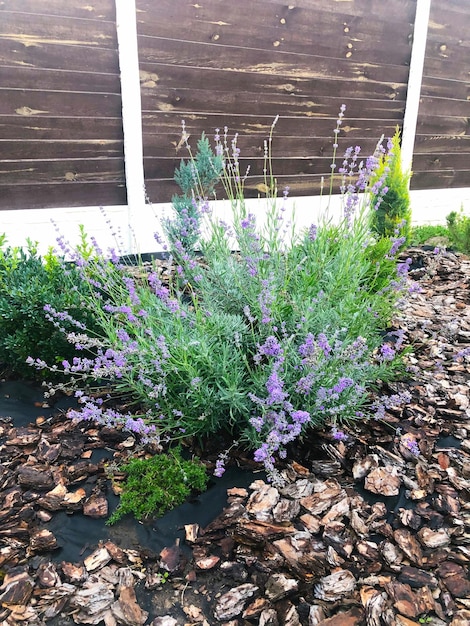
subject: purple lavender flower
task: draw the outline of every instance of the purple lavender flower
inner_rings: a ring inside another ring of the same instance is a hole
[[[254,454],[254,458],[255,462],[264,462],[270,455],[269,448],[267,443],[263,443],[255,452]]]
[[[216,466],[214,470],[213,475],[219,478],[222,477],[226,470],[225,467],[225,463],[223,459],[220,458],[216,460]]]
[[[295,389],[298,394],[304,395],[308,395],[312,388],[315,381],[314,373],[310,373],[306,376],[301,378],[297,381]]]
[[[261,320],[262,324],[268,324],[272,322],[271,311],[271,305],[275,302],[275,297],[273,291],[273,278],[268,279],[264,279],[261,281],[262,289],[258,297],[258,300],[261,312],[262,318]]]
[[[307,411],[297,410],[291,412],[291,417],[293,421],[298,423],[302,425],[310,421],[311,417],[309,413]]]
[[[408,433],[403,436],[401,440],[404,445],[414,456],[418,456],[420,455],[420,451],[418,443],[414,437],[410,434]]]
[[[308,237],[311,242],[313,242],[317,239],[318,229],[317,225],[313,224],[311,224],[309,228],[308,235]]]
[[[325,334],[321,333],[318,336],[317,340],[317,344],[321,350],[323,350],[325,357],[328,357],[331,351],[331,347]]]
[[[263,345],[257,344],[257,354],[269,357],[277,357],[283,354],[283,350],[276,337],[270,334],[266,339]]]
[[[397,264],[397,273],[399,277],[407,278],[408,273],[412,262],[412,258],[407,258],[405,262]]]
[[[123,342],[128,342],[130,341],[130,337],[128,333],[123,329],[118,329],[117,333],[116,333],[119,340]]]
[[[266,401],[267,405],[281,404],[287,397],[287,393],[283,391],[283,387],[284,383],[279,377],[275,368],[271,373],[266,383],[266,387],[269,395]]]
[[[337,440],[341,441],[347,439],[347,435],[342,430],[338,430],[338,429],[335,425],[332,429],[332,435],[335,440]]]
[[[339,379],[338,383],[337,383],[333,386],[332,391],[335,394],[340,394],[347,389],[354,385],[354,381],[351,378],[347,377],[343,377]]]
[[[383,344],[380,348],[380,360],[383,361],[391,361],[395,358],[396,354],[395,350],[388,344]]]
[[[406,242],[406,237],[402,236],[403,237],[392,238],[392,245],[390,249],[390,250],[386,256],[386,258],[394,258],[402,245]]]

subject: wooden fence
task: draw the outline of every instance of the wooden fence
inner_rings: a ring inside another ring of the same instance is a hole
[[[370,152],[381,134],[392,135],[396,126],[402,127],[410,97],[409,81],[417,5],[430,0],[298,0],[286,5],[276,0],[135,0],[135,23],[116,23],[116,8],[122,0],[0,0],[0,210],[8,210],[127,205],[125,168],[143,167],[147,192],[153,203],[168,202],[176,189],[172,172],[184,154],[180,146],[182,118],[193,143],[203,131],[210,135],[227,125],[230,135],[237,133],[243,166],[250,164],[246,194],[256,197],[263,184],[263,145],[276,114],[280,116],[273,139],[274,170],[279,186],[289,185],[292,196],[318,195],[322,176],[329,175],[335,122],[340,105],[346,104],[346,117],[339,136],[340,151],[351,145],[360,145],[364,153]],[[419,101],[419,114],[409,130],[414,140],[412,190],[470,187],[470,146],[469,142],[470,8],[467,0],[432,0]],[[121,97],[130,88],[120,81],[127,54],[120,42],[137,38],[141,105],[124,113],[135,121],[130,127],[122,118]],[[125,152],[126,140],[142,129],[142,154]]]

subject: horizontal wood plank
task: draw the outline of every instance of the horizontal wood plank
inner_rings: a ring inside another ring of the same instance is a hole
[[[323,189],[326,184],[320,175],[289,175],[285,176],[275,176],[279,196],[282,196],[284,188],[289,187],[289,195],[294,196],[315,195],[319,195],[323,184]],[[173,179],[159,179],[157,180],[148,180],[146,183],[146,190],[151,203],[170,202],[173,195],[180,191]],[[256,177],[248,177],[245,183],[245,197],[250,198],[265,197],[265,182],[262,176]],[[222,189],[217,193],[217,199],[226,199]],[[339,192],[340,183],[338,179],[334,186],[335,192]]]
[[[73,182],[66,182],[54,184],[25,184],[0,186],[0,210],[53,208],[58,207],[74,207],[123,205],[127,203],[126,190],[124,184],[110,183],[98,183],[94,182],[77,184]]]
[[[1,68],[2,77],[1,88],[20,89],[24,90],[61,91],[96,93],[109,93],[120,94],[120,79],[117,73],[80,72],[67,70],[57,70],[17,67],[10,66]]]
[[[305,159],[299,158],[295,159],[278,157],[272,159],[271,163],[273,174],[277,176],[315,174],[327,176],[331,171],[330,166],[332,161],[332,157],[313,157]],[[151,158],[144,159],[146,179],[172,178],[176,169],[181,164],[179,159],[162,158],[160,159]],[[239,162],[240,171],[243,176],[248,171],[250,176],[255,176],[262,177],[265,166],[265,162],[263,158],[242,158]]]
[[[75,18],[52,15],[44,15],[39,13],[31,14],[14,11],[2,11],[1,14],[0,39],[15,42],[18,47],[32,47],[36,49],[36,53],[40,53],[43,44],[54,45],[80,46],[115,50],[117,41],[115,21]]]
[[[308,52],[320,56],[354,59],[368,62],[372,58],[379,63],[401,65],[410,64],[410,40],[413,29],[413,20],[407,22],[408,7],[403,3],[399,20],[393,21],[380,14],[371,21],[368,5],[362,1],[362,14],[352,16],[346,9],[340,20],[338,14],[330,10],[331,2],[317,2],[313,12],[310,7],[296,7],[291,9],[279,3],[251,2],[249,11],[241,11],[238,3],[206,2],[201,6],[181,0],[140,1],[137,16],[139,34],[152,37],[156,35],[171,39],[177,36],[200,43],[216,43],[228,46],[270,50],[275,49],[303,54]],[[386,40],[395,42],[393,46],[383,46]],[[176,36],[174,24],[178,24],[178,33]]]
[[[458,171],[433,171],[415,172],[411,180],[410,188],[413,190],[424,189],[440,189],[451,188],[470,187],[470,171],[468,170]]]
[[[414,172],[439,171],[444,170],[458,170],[463,171],[468,168],[470,160],[470,153],[440,153],[438,154],[416,154],[413,159],[413,163],[412,168]]]
[[[124,164],[123,159],[115,158],[108,158],[104,159],[82,159],[43,161],[25,159],[20,161],[0,161],[0,186],[10,185],[35,184],[41,183],[50,184],[69,182],[79,183],[86,182],[116,182],[121,184],[125,182]]]
[[[416,0],[395,0],[388,5],[385,10],[381,11],[380,7],[371,7],[371,0],[344,0],[333,2],[329,0],[298,0],[289,5],[279,0],[251,0],[247,11],[240,10],[240,4],[232,3],[243,14],[251,15],[251,11],[255,12],[259,9],[264,9],[269,15],[273,14],[281,18],[292,19],[301,13],[304,20],[309,20],[313,23],[315,19],[324,14],[335,16],[337,21],[351,23],[368,16],[370,22],[371,11],[375,8],[374,17],[374,22],[387,22],[391,24],[406,22],[413,25],[416,9]],[[217,0],[206,0],[204,4],[195,2],[188,3],[183,0],[161,0],[164,8],[169,10],[173,9],[173,18],[193,15],[194,19],[199,18],[208,21],[229,21],[223,19],[225,14],[233,19],[234,12],[230,12],[231,4]],[[137,14],[152,14],[159,11],[159,4],[151,0],[136,0]],[[174,18],[171,22],[180,25]]]
[[[467,81],[460,81],[443,78],[434,78],[424,75],[421,91],[422,97],[433,97],[448,98],[460,100],[470,100],[470,83]]]
[[[18,139],[27,140],[51,140],[58,139],[63,141],[88,139],[113,140],[123,142],[122,117],[69,117],[65,116],[59,117],[48,117],[36,115],[29,116],[14,114],[12,115],[0,115],[0,137],[4,140]],[[6,158],[5,153],[2,158]]]
[[[61,70],[119,74],[119,65],[117,48],[91,47],[80,45],[69,45],[59,42],[53,43],[42,43],[40,48],[33,45],[26,46],[12,39],[0,38],[0,66],[7,66],[56,69]]]
[[[207,111],[207,90],[193,88],[166,88],[161,85],[142,88],[142,100],[145,119],[167,111],[186,117],[191,114],[220,115],[234,115],[238,112],[263,118],[269,117],[273,119],[276,115],[292,115],[312,118],[337,115],[341,104],[346,104],[345,118],[362,117],[380,120],[403,120],[405,100],[388,98],[384,94],[383,99],[367,97],[367,93],[360,92],[356,84],[355,91],[347,91],[346,86],[340,84],[336,91],[332,85],[321,82],[320,85],[330,90],[334,95],[324,95],[318,92],[301,94],[280,89],[276,93],[272,93],[272,85],[264,85],[262,89],[253,92],[241,91],[217,90],[217,98]],[[293,84],[290,88],[298,89]],[[344,94],[339,93],[344,90]]]
[[[414,154],[433,154],[456,153],[460,152],[470,154],[470,135],[416,135]]]
[[[34,14],[72,18],[81,18],[110,21],[115,21],[115,6],[113,0],[94,0],[91,2],[65,2],[62,0],[49,0],[42,2],[35,0],[7,0],[2,0],[0,4],[0,14],[7,12]]]
[[[470,134],[470,127],[468,117],[448,117],[436,115],[421,115],[418,120],[417,129],[418,134],[422,135],[426,134],[431,135],[466,135]]]
[[[79,117],[120,117],[122,107],[120,94],[111,94],[101,93],[97,94],[85,93],[38,91],[15,89],[0,89],[0,115],[17,115],[26,118],[45,116],[50,117],[70,116]]]
[[[142,64],[154,63],[197,68],[208,68],[230,72],[236,71],[251,74],[264,74],[270,76],[280,76],[305,79],[338,78],[345,80],[369,80],[388,83],[406,83],[408,78],[408,68],[392,65],[388,65],[385,73],[383,65],[373,62],[357,62],[353,59],[336,59],[308,54],[298,54],[274,50],[270,51],[226,46],[214,44],[201,44],[184,40],[139,36],[139,54]]]
[[[432,56],[426,56],[424,71],[425,75],[431,77],[457,80],[462,81],[468,81],[470,77],[470,70],[468,64],[468,58],[470,51],[467,47],[466,51],[461,51],[461,54],[450,55],[446,58],[436,58]]]
[[[274,137],[286,135],[301,137],[329,136],[333,138],[336,125],[336,117],[310,117],[280,115],[275,123],[276,117],[272,116],[257,116],[242,114],[219,115],[200,113],[189,113],[183,116],[173,113],[160,112],[144,115],[144,132],[149,135],[148,139],[150,143],[155,143],[160,135],[181,135],[183,118],[185,122],[186,132],[193,136],[193,140],[200,137],[203,131],[209,137],[213,136],[218,127],[223,135],[225,126],[232,137],[235,133],[254,135],[260,137],[261,141],[269,135],[271,129],[274,124]],[[344,118],[340,128],[339,137],[379,137],[383,134],[389,135],[394,133],[397,123],[396,119],[377,120],[372,117],[354,118],[348,116]],[[367,116],[367,111],[363,109],[363,114]]]
[[[429,115],[433,116],[440,115],[448,117],[459,117],[461,116],[470,117],[470,101],[444,98],[432,97],[423,96],[420,100],[419,115],[425,117]]]
[[[333,154],[333,142],[332,137],[310,136],[289,136],[274,134],[272,144],[272,152],[274,157],[291,158],[308,158],[329,156]],[[187,151],[182,148],[178,149],[176,142],[180,140],[178,135],[168,135],[166,139],[163,135],[154,136],[155,140],[151,142],[147,136],[144,153],[146,157],[164,157],[169,156],[183,158],[187,158]],[[241,152],[241,158],[264,157],[264,138],[252,135],[239,135],[237,145]],[[360,145],[362,154],[372,154],[381,135],[372,137],[355,137],[353,141],[343,138],[339,140],[338,154],[343,154],[350,145]],[[190,142],[194,148],[198,137],[193,137]],[[229,146],[231,139],[234,135],[230,135]]]
[[[122,158],[123,154],[123,141],[96,139],[64,140],[39,141],[29,139],[25,140],[0,140],[0,162],[8,160],[21,160],[70,159],[75,158],[82,159],[87,158],[91,159],[96,158]]]
[[[392,84],[384,81],[362,80],[337,80],[330,77],[309,79],[292,76],[269,75],[262,73],[249,73],[236,70],[222,71],[203,68],[199,69],[161,64],[145,64],[141,62],[142,88],[142,102],[144,110],[170,110],[183,106],[185,110],[223,112],[229,106],[235,106],[239,113],[250,101],[261,104],[271,95],[278,99],[288,97],[293,100],[298,97],[306,98],[308,102],[315,103],[316,98],[327,97],[337,100],[330,110],[335,115],[345,98],[403,102],[403,108],[406,97],[406,81]],[[197,105],[199,101],[203,106]]]

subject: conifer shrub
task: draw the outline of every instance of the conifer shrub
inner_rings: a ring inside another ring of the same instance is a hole
[[[185,251],[192,251],[200,236],[201,213],[208,200],[214,196],[215,186],[220,178],[222,167],[222,158],[212,151],[208,138],[203,134],[197,143],[197,150],[193,158],[187,161],[181,160],[180,166],[176,169],[174,178],[183,193],[172,196],[172,203],[175,216],[164,221],[164,228],[170,242],[175,249],[175,243],[178,242],[178,255]],[[188,145],[186,141],[186,132],[183,126],[183,141]]]
[[[391,139],[389,152],[381,157],[379,165],[374,175],[374,180],[371,189],[372,196],[371,229],[381,237],[393,237],[399,231],[401,235],[405,237],[403,244],[408,240],[410,235],[411,213],[409,188],[410,172],[404,172],[402,168],[401,155],[400,132],[397,126],[395,134]],[[376,190],[377,181],[382,181]]]

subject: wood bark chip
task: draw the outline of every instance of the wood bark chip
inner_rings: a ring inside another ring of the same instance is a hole
[[[284,598],[298,589],[298,580],[291,578],[289,578],[283,574],[274,574],[266,581],[265,594],[266,596],[272,603]]]
[[[12,571],[8,574],[6,574],[1,587],[0,588],[0,602],[2,606],[17,605],[26,606],[28,603],[33,593],[34,587],[34,581],[25,570]]]
[[[245,605],[246,601],[259,591],[258,587],[252,584],[248,583],[235,587],[221,596],[216,605],[214,613],[215,618],[219,621],[225,621],[241,614]]]
[[[245,509],[257,520],[262,521],[269,521],[273,519],[272,509],[278,503],[280,496],[279,491],[275,488],[270,486],[262,481],[255,481],[252,486],[256,488],[255,489],[249,498]]]
[[[414,564],[421,565],[423,561],[423,555],[421,547],[415,537],[406,529],[398,529],[394,532],[393,536],[398,546],[410,560]]]
[[[399,492],[401,484],[401,480],[398,474],[396,467],[390,465],[385,467],[378,467],[370,471],[366,476],[364,485],[365,489],[374,493],[382,495],[387,497],[397,495]]]
[[[91,495],[87,498],[83,504],[83,514],[90,517],[95,518],[100,518],[107,517],[109,510],[107,498],[101,493],[96,493]]]
[[[334,602],[349,594],[355,589],[357,582],[353,574],[349,571],[340,569],[327,576],[323,577],[318,583],[314,585],[314,589],[313,594],[316,598],[330,602]]]

